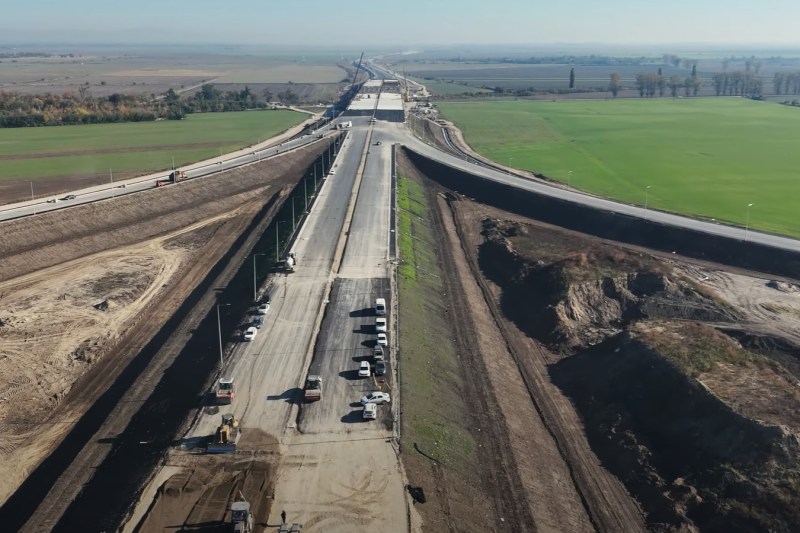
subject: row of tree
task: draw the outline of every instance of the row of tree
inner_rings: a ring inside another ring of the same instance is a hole
[[[793,94],[795,95],[800,94],[800,72],[775,72],[773,79],[774,90],[776,94]]]
[[[640,73],[636,75],[635,81],[635,85],[640,97],[655,97],[656,95],[663,97],[668,88],[673,98],[678,96],[679,92],[683,89],[685,96],[697,95],[699,90],[702,85],[702,80],[697,74],[696,65],[693,65],[691,75],[687,77],[681,76],[676,74],[669,77],[664,76],[660,67],[657,73]],[[622,88],[622,84],[620,76],[616,73],[612,73],[609,90],[615,98]]]
[[[206,83],[195,95],[181,96],[172,89],[161,95],[145,94],[130,95],[117,93],[101,97],[95,97],[90,94],[88,86],[82,85],[76,92],[68,92],[60,95],[47,93],[42,95],[0,91],[0,127],[17,127],[151,121],[159,119],[180,119],[191,113],[200,112],[225,112],[272,108],[273,94],[267,88],[258,96],[247,87],[239,91],[221,91]],[[294,105],[300,100],[295,92],[290,88],[275,95],[278,100],[288,105]]]
[[[750,71],[733,71],[729,72],[716,73],[712,76],[711,83],[717,95],[742,96],[753,98],[760,98],[763,93],[763,79]]]

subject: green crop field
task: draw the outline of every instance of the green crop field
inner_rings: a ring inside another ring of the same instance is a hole
[[[617,100],[593,101],[441,103],[440,107],[443,115],[461,127],[469,144],[478,152],[502,164],[536,172],[587,191],[629,203],[643,204],[647,198],[649,207],[744,225],[748,209],[750,225],[767,231],[798,236],[800,232],[800,218],[797,213],[800,190],[800,151],[796,148],[800,133],[800,109],[736,98],[704,99]]]
[[[168,121],[53,127],[0,129],[0,180],[32,180],[40,178],[72,177],[113,172],[127,175],[170,168],[173,156],[176,167],[208,158],[252,144],[275,135],[304,120],[307,115],[287,110],[194,114],[181,121]]]

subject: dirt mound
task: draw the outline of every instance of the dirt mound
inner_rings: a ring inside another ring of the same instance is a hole
[[[503,289],[502,301],[503,311],[525,332],[548,345],[552,350],[564,353],[596,344],[621,332],[624,326],[634,320],[646,318],[674,318],[720,322],[735,320],[736,314],[722,303],[703,293],[700,288],[688,279],[673,274],[650,257],[633,254],[616,247],[590,246],[581,251],[568,254],[556,254],[557,242],[542,242],[543,236],[537,233],[537,246],[531,249],[525,225],[486,219],[483,224],[484,241],[479,250],[480,266],[485,275]]]
[[[700,379],[691,379],[682,363],[641,339],[642,330],[634,329],[560,362],[551,369],[552,379],[572,397],[582,414],[593,447],[609,469],[622,479],[648,512],[648,522],[652,528],[670,530],[695,526],[708,531],[789,531],[789,525],[800,523],[800,510],[796,488],[800,480],[800,440],[788,427],[755,421],[728,405],[704,380],[712,373],[700,373]]]

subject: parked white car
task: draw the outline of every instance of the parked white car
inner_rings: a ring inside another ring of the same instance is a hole
[[[246,341],[253,341],[255,337],[257,334],[258,329],[252,326],[247,328],[244,334],[243,339]]]
[[[364,396],[360,400],[361,405],[366,405],[371,403],[378,404],[390,403],[390,395],[387,393],[379,391],[374,391]]]
[[[377,318],[375,322],[375,328],[376,332],[387,332],[387,319],[385,318]]]
[[[269,309],[269,303],[264,303],[257,308],[257,314],[260,315],[266,315]]]
[[[364,406],[363,411],[363,417],[365,420],[376,419],[377,417],[377,405],[373,404],[374,403],[369,403]]]
[[[358,373],[359,377],[369,377],[371,374],[371,370],[369,362],[365,361],[362,361],[359,366]]]
[[[382,346],[388,346],[388,339],[386,333],[380,332],[382,333],[378,333],[377,339],[377,343]]]

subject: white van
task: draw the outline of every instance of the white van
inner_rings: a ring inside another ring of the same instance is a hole
[[[377,298],[375,304],[375,311],[378,316],[386,315],[386,303],[384,298]]]
[[[367,420],[372,419],[377,419],[377,405],[373,403],[369,403],[364,405],[363,412],[363,419]]]

